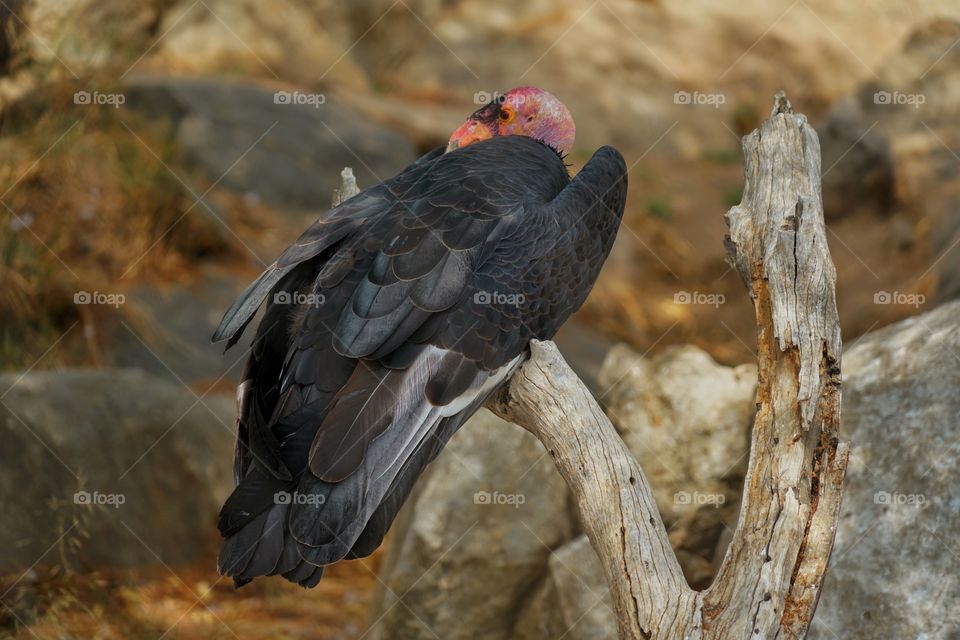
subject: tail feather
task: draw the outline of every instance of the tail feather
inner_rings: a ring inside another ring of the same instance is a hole
[[[313,588],[318,584],[323,575],[324,567],[313,565],[302,559],[298,566],[291,571],[282,575],[290,581],[296,583],[300,586],[306,588]]]
[[[368,520],[346,557],[350,559],[362,558],[371,555],[382,543],[385,536],[401,508],[406,501],[415,483],[430,462],[434,460],[452,436],[473,412],[472,410],[448,418],[444,418],[434,432],[424,440],[415,452],[407,461]]]
[[[275,505],[260,517],[265,517],[261,532],[256,543],[256,548],[249,562],[239,577],[243,580],[248,580],[260,575],[264,575],[274,572],[283,552],[285,520],[287,515],[287,505]]]
[[[283,551],[279,562],[274,572],[268,575],[281,575],[290,581],[307,588],[315,586],[322,576],[324,567],[311,564],[302,558],[299,552],[299,546],[287,528],[283,536]]]
[[[289,504],[278,504],[255,518],[237,532],[227,537],[223,545],[218,561],[218,569],[221,575],[231,575],[237,587],[243,586],[257,576],[266,575],[281,575],[290,581],[307,588],[315,586],[322,577],[323,567],[308,562],[301,557],[298,544],[290,534],[286,522],[289,511]]]
[[[290,524],[294,537],[301,543],[301,556],[316,564],[329,564],[344,558],[349,553],[401,470],[421,442],[430,438],[442,419],[437,408],[424,407],[410,424],[405,424],[403,429],[390,429],[371,443],[360,469],[349,477],[337,483],[327,483],[307,473],[301,481],[299,492],[308,495],[324,495],[324,500],[294,505],[291,513]]]
[[[240,586],[250,580],[242,577],[258,549],[260,539],[267,514],[263,513],[256,517],[236,533],[226,538],[218,558],[218,570],[220,574],[233,576]]]
[[[303,586],[313,586],[320,580],[323,566],[347,557],[362,557],[370,554],[379,544],[409,492],[410,488],[427,463],[435,457],[462,419],[445,420],[433,409],[425,411],[417,430],[421,436],[414,438],[400,432],[388,433],[373,443],[380,451],[370,451],[364,468],[339,483],[327,483],[306,472],[298,485],[295,504],[276,504],[250,520],[227,537],[220,554],[219,569],[222,574],[231,575],[239,587],[259,575],[280,575]],[[362,554],[353,554],[354,547],[368,529],[367,536],[361,546],[370,550]],[[377,459],[388,458],[392,461],[384,471]],[[398,445],[407,450],[398,455],[395,450]],[[447,427],[444,433],[435,433],[442,425]]]
[[[255,518],[266,512],[276,503],[276,493],[290,490],[291,483],[277,479],[273,476],[262,471],[255,465],[239,483],[223,505],[219,514],[218,525],[221,534],[225,537],[236,533],[247,526]]]
[[[292,489],[271,475],[251,469],[224,508],[222,530],[226,538],[219,567],[240,585],[258,575],[278,574],[303,586],[312,586],[320,580],[324,566],[348,557],[364,557],[377,548],[425,467],[437,456],[449,439],[520,362],[519,357],[494,372],[478,371],[474,380],[447,405],[437,406],[428,401],[414,401],[423,391],[420,385],[398,385],[402,393],[393,406],[394,420],[390,427],[369,441],[357,469],[335,482],[319,479],[308,467],[302,474],[289,503],[277,504],[272,497],[277,485]],[[269,497],[259,493],[271,491]]]

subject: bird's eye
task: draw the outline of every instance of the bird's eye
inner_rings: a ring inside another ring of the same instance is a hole
[[[513,120],[515,114],[513,110],[508,108],[502,108],[499,113],[499,117],[500,121],[504,123],[508,123]]]

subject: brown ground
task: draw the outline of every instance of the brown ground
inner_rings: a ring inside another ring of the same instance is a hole
[[[177,568],[176,574],[166,569],[123,571],[103,571],[93,574],[62,574],[46,569],[33,569],[3,599],[4,608],[0,610],[0,638],[55,640],[73,638],[112,640],[161,637],[179,640],[225,640],[239,638],[246,640],[328,640],[359,637],[364,627],[369,601],[376,587],[381,551],[362,561],[349,561],[330,567],[318,587],[307,591],[279,578],[260,579],[236,591],[228,579],[220,579],[210,567]],[[0,587],[4,592],[21,576],[13,574],[0,579]]]

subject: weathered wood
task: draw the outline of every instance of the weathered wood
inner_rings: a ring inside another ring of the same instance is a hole
[[[351,167],[344,167],[341,172],[340,176],[341,180],[341,186],[333,191],[332,196],[332,201],[331,206],[336,207],[344,201],[359,193],[359,189]]]
[[[744,200],[725,215],[731,231],[726,239],[729,258],[746,285],[754,303],[758,332],[759,379],[756,416],[739,523],[716,580],[707,590],[697,593],[687,586],[670,545],[645,476],[596,402],[550,343],[532,342],[529,358],[488,406],[502,417],[529,429],[547,448],[575,497],[587,533],[603,564],[615,604],[621,638],[803,638],[812,620],[832,547],[848,455],[847,447],[839,443],[840,379],[840,332],[835,300],[835,272],[826,241],[820,194],[820,150],[816,133],[781,93],[776,96],[770,118],[742,141],[746,160]]]
[[[695,593],[688,588],[677,559],[673,552],[651,490],[644,473],[586,387],[567,365],[553,343],[534,341],[530,344],[531,358],[514,374],[509,385],[486,404],[493,412],[530,430],[544,445],[570,488],[580,512],[585,531],[601,560],[613,598],[621,638],[668,638],[664,631],[684,626],[695,607]]]
[[[755,628],[769,629],[768,637],[803,637],[813,615],[833,541],[848,453],[839,443],[841,339],[835,299],[836,275],[827,244],[820,193],[820,151],[817,135],[804,116],[795,114],[782,92],[776,98],[771,118],[743,140],[747,176],[742,203],[728,211],[728,254],[751,293],[754,302],[759,340],[758,412],[755,421],[740,524],[716,580],[705,596],[705,607],[717,609],[710,623],[736,637],[746,637]],[[752,608],[753,616],[742,616]]]

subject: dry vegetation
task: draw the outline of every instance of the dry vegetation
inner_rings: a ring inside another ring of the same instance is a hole
[[[143,568],[119,569],[91,568],[84,559],[84,549],[95,529],[96,508],[80,508],[60,502],[48,505],[57,513],[70,515],[71,521],[62,518],[58,525],[59,541],[32,567],[0,576],[0,639],[44,639],[82,638],[93,640],[120,640],[128,638],[175,638],[181,640],[215,640],[231,638],[313,639],[324,640],[356,635],[364,626],[370,599],[375,594],[382,550],[363,560],[342,562],[329,568],[319,586],[309,591],[282,580],[259,580],[236,591],[230,579],[217,576],[212,560],[189,567],[157,565]],[[219,539],[212,529],[208,547],[215,548]]]
[[[181,279],[195,261],[209,257],[229,258],[237,250],[230,235],[222,232],[221,224],[200,205],[194,205],[194,196],[167,167],[185,176],[177,149],[164,122],[151,121],[130,110],[120,111],[74,104],[75,83],[57,83],[4,113],[0,127],[0,189],[4,205],[0,210],[0,279],[5,283],[0,292],[0,361],[6,369],[28,366],[71,326],[80,322],[85,329],[55,351],[49,364],[81,364],[97,361],[97,315],[94,306],[74,305],[74,294],[80,291],[121,292],[139,278]]]
[[[340,563],[330,568],[318,587],[308,591],[281,580],[260,580],[236,591],[228,580],[219,580],[212,568],[177,568],[175,574],[161,567],[139,570],[74,573],[51,568],[30,570],[26,576],[12,575],[0,579],[0,593],[19,579],[18,584],[4,600],[4,608],[0,609],[0,638],[84,638],[95,640],[166,637],[181,640],[212,640],[232,638],[314,639],[321,640],[356,636],[363,627],[371,595],[375,590],[379,553],[370,559]]]

